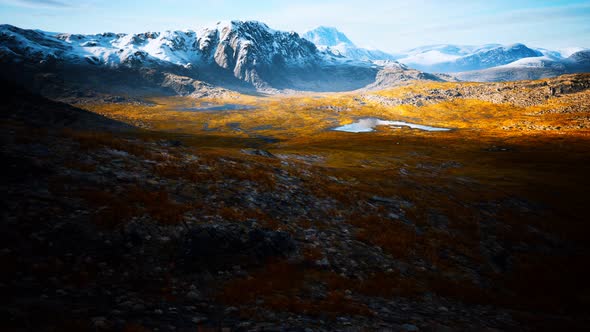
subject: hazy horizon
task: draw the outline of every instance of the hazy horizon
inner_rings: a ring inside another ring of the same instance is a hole
[[[417,1],[411,4],[405,2],[376,0],[363,2],[347,0],[341,1],[259,1],[255,4],[229,0],[206,0],[195,2],[180,0],[168,1],[164,4],[158,1],[119,1],[87,0],[83,1],[61,0],[0,0],[0,22],[26,28],[57,32],[82,33],[118,32],[131,33],[150,31],[197,29],[214,24],[218,21],[241,20],[256,20],[268,24],[271,28],[302,33],[318,26],[334,27],[343,32],[358,46],[395,52],[426,45],[443,44],[476,45],[496,43],[501,44],[523,43],[533,47],[560,49],[570,47],[590,47],[590,1],[509,1],[505,0],[469,2],[452,0],[443,4],[433,0]]]

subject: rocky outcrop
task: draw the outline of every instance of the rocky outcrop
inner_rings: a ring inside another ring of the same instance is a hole
[[[410,69],[401,64],[399,65],[390,65],[386,66],[379,71],[374,82],[363,89],[366,90],[377,90],[384,89],[401,85],[409,83],[407,82],[424,80],[429,81],[442,81],[453,80],[450,76],[446,75],[425,73],[417,70]]]

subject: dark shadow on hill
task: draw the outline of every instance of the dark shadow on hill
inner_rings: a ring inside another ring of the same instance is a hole
[[[234,91],[258,97],[279,90],[291,90],[321,92],[339,92],[356,90],[375,82],[379,69],[374,67],[355,65],[334,65],[330,66],[308,65],[299,68],[293,67],[276,68],[272,67],[254,67],[249,70],[247,78],[241,79],[235,77],[233,71],[213,65],[190,68],[165,65],[153,67],[144,66],[112,67],[89,64],[74,64],[57,60],[41,62],[22,61],[24,62],[0,61],[0,79],[14,82],[44,96],[53,99],[82,98],[100,98],[104,95],[138,98],[156,95],[170,96],[217,97],[229,92]]]
[[[86,130],[126,131],[131,130],[136,127],[84,110],[80,109],[64,103],[51,100],[29,91],[28,89],[12,82],[4,81],[0,81],[0,88],[4,92],[5,97],[0,105],[0,120],[20,123],[37,128],[54,129],[64,128]]]

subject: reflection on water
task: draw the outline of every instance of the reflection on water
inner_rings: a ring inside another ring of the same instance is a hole
[[[433,127],[429,126],[410,123],[402,121],[393,121],[383,120],[376,118],[362,118],[356,122],[346,125],[334,128],[331,130],[339,131],[359,133],[364,132],[373,132],[376,126],[389,126],[393,128],[398,127],[408,127],[413,129],[417,129],[427,131],[448,131],[451,129],[445,128]]]

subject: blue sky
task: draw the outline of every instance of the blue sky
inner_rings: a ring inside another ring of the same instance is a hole
[[[6,23],[25,28],[32,28],[58,32],[93,33],[108,31],[117,32],[136,32],[184,29],[194,29],[213,24],[220,20],[259,20],[276,29],[302,32],[320,25],[334,26],[344,32],[354,42],[360,46],[377,48],[393,52],[421,45],[450,43],[459,44],[509,43],[521,42],[535,47],[561,48],[573,46],[590,47],[590,1],[560,0],[547,1],[543,0],[415,0],[411,1],[383,0],[258,0],[178,0],[158,1],[150,0],[136,1],[78,0],[0,0],[0,23]]]

